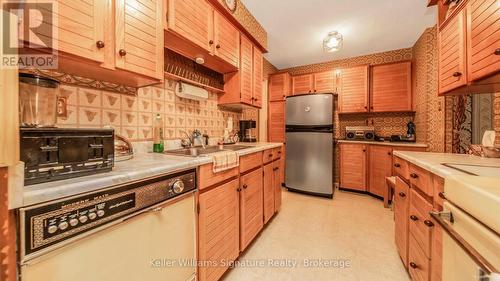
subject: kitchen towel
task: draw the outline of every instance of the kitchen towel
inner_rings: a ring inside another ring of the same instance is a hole
[[[213,172],[216,173],[231,169],[231,168],[238,167],[239,165],[239,157],[237,153],[233,151],[221,151],[223,152],[219,152],[212,154],[213,168]]]

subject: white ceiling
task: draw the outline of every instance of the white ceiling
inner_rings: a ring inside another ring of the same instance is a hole
[[[269,53],[264,56],[279,69],[346,58],[397,49],[411,47],[427,27],[433,26],[436,22],[436,7],[426,8],[427,0],[266,0],[241,0],[268,32],[268,47]],[[333,53],[324,53],[322,47],[323,38],[332,30],[338,30],[344,37],[344,45],[340,51]]]

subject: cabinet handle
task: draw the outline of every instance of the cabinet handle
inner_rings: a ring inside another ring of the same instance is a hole
[[[209,42],[209,45],[213,45],[214,43],[213,39],[212,41],[211,39]]]
[[[429,227],[433,227],[434,225],[434,223],[429,220],[424,220],[424,224]]]
[[[236,190],[237,192],[241,192],[241,188],[238,187]]]
[[[220,49],[221,47],[220,43],[219,45],[218,43],[216,46],[217,49]]]
[[[438,195],[441,199],[446,199],[444,192],[439,192]]]
[[[399,195],[399,196],[404,198],[405,196],[406,198],[406,194],[404,192],[400,192]]]
[[[368,109],[368,106],[364,106],[365,109]]]
[[[390,152],[388,152],[389,157],[391,155],[393,154]]]
[[[412,267],[413,269],[417,269],[418,267],[416,263],[412,262],[409,263],[410,267]]]
[[[316,93],[317,91],[315,88],[314,92]]]
[[[394,167],[399,168],[402,166],[398,163],[396,163],[395,162]]]
[[[411,215],[410,218],[411,220],[416,221],[418,220],[418,217],[414,215]]]
[[[248,185],[247,187],[247,184],[243,184],[243,189],[247,189]]]
[[[269,154],[268,157],[271,157],[269,158],[273,157],[273,154]]]
[[[453,75],[453,77],[459,77],[463,74],[460,72],[454,72]]]
[[[366,152],[366,149],[363,149],[363,152]]]
[[[105,47],[105,43],[102,41],[100,40],[96,42],[96,47],[99,49],[101,49]]]
[[[369,108],[373,110],[375,108],[373,106],[369,106],[371,107]]]
[[[122,57],[124,57],[127,53],[124,49],[120,49],[119,51],[119,55]]]
[[[283,152],[279,151],[276,153],[280,154]]]
[[[494,53],[496,55],[500,55],[500,48],[497,48]]]
[[[409,175],[411,176],[410,177],[414,179],[418,178],[418,175],[414,173],[413,173]]]

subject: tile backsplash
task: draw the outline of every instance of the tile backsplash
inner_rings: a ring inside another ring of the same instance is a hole
[[[207,134],[212,138],[218,138],[222,137],[228,116],[233,118],[233,127],[237,130],[242,113],[225,110],[217,107],[217,93],[209,93],[209,100],[201,101],[188,100],[176,97],[174,92],[175,82],[166,79],[164,85],[152,86],[139,89],[137,96],[124,95],[117,93],[63,84],[60,90],[60,96],[67,98],[68,110],[68,118],[58,118],[57,126],[61,127],[92,128],[99,128],[109,126],[115,128],[116,132],[133,141],[140,141],[151,140],[153,136],[153,127],[154,117],[159,113],[163,116],[165,136],[166,139],[176,139],[184,137],[183,131],[191,131],[195,129],[200,129],[202,133]]]

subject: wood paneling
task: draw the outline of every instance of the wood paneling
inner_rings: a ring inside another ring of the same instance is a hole
[[[411,61],[403,62],[372,66],[371,69],[371,99],[370,112],[387,112],[412,111],[412,102]]]
[[[275,191],[274,184],[274,168],[273,163],[270,163],[266,165],[265,164],[264,169],[263,189],[264,205],[264,225],[268,222],[275,213],[275,200],[274,195]]]
[[[237,179],[203,193],[199,194],[199,200],[198,251],[198,259],[202,261],[212,261],[220,264],[220,260],[233,261],[238,257],[239,253],[239,191],[239,184]],[[198,267],[200,280],[207,281],[217,281],[224,273],[229,266],[202,266]]]
[[[241,81],[240,82],[240,86],[241,102],[246,103],[251,105],[253,101],[253,47],[251,41],[243,35],[241,37],[241,46],[240,44],[241,51],[240,56],[241,60],[239,73]]]
[[[384,195],[384,190],[387,190],[386,183],[386,177],[392,176],[392,147],[388,146],[382,146],[370,145],[369,150],[369,192],[378,196],[383,197]]]
[[[369,111],[368,104],[369,83],[368,66],[360,66],[356,67],[346,68],[340,70],[340,77],[338,85],[339,103],[339,113],[360,113]]]
[[[279,142],[283,143],[285,140],[285,101],[277,101],[275,102],[269,102],[268,127],[268,140],[271,142]]]
[[[290,79],[290,75],[287,73],[281,73],[279,74],[270,75],[269,78],[269,100],[270,102],[277,101],[284,101],[287,95],[288,96],[289,95]]]
[[[253,81],[253,103],[255,107],[261,108],[262,106],[262,97],[263,91],[262,87],[263,83],[263,57],[262,53],[259,49],[254,46],[253,49],[253,73],[252,77]]]
[[[262,166],[263,160],[263,152],[259,152],[251,154],[240,157],[240,163],[239,170],[240,168],[240,173],[244,173],[252,169]]]
[[[468,2],[467,11],[467,39],[468,46],[467,50],[468,58],[468,70],[469,80],[471,81],[494,74],[500,70],[500,51],[496,51],[500,49],[500,7],[497,0],[472,0]]]
[[[225,61],[235,66],[235,67],[239,67],[240,59],[240,35],[239,30],[235,27],[222,15],[218,12],[214,10],[214,46],[215,44],[214,51],[215,55],[221,58]]]
[[[280,210],[282,203],[282,183],[284,183],[284,157],[282,157],[281,160],[274,161],[273,164],[274,166],[273,171],[274,175],[273,175],[274,197],[274,202],[275,212],[278,212]]]
[[[396,183],[394,195],[394,210],[395,232],[395,239],[397,250],[406,268],[408,265],[408,228],[409,206],[410,187],[400,178],[396,176]]]
[[[292,81],[291,94],[294,95],[312,93],[314,89],[313,88],[313,74],[306,74],[304,75],[292,76]]]
[[[257,235],[263,227],[263,169],[261,168],[250,173],[240,177],[240,186],[241,190],[240,195],[240,250],[244,251],[246,248]]]
[[[314,76],[314,93],[333,93],[335,92],[334,83],[334,79],[335,75],[333,70],[329,71],[327,71],[315,73]]]
[[[465,10],[462,10],[452,19],[444,27],[438,34],[438,54],[439,68],[438,73],[439,89],[439,93],[443,93],[465,85],[467,84],[466,64],[465,19]]]
[[[238,176],[238,167],[233,168],[228,170],[217,173],[213,173],[213,164],[209,163],[211,164],[206,164],[199,167],[199,189],[202,190],[206,188],[214,185],[224,181]]]
[[[352,189],[362,191],[367,191],[367,145],[363,144],[350,144],[342,143],[340,146],[340,187],[345,188]]]
[[[119,68],[143,75],[159,79],[163,79],[163,35],[162,0],[148,0],[148,5],[138,0],[116,0],[116,66]]]

